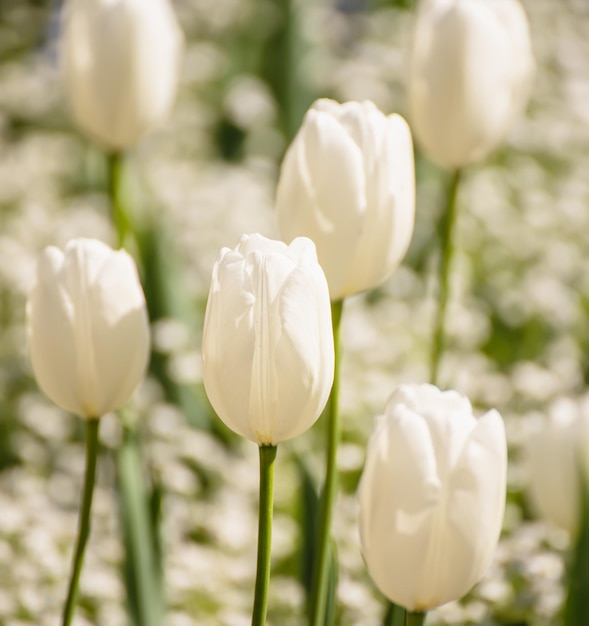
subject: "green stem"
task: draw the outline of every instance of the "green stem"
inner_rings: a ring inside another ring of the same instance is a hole
[[[383,622],[383,626],[405,626],[406,616],[406,612],[404,608],[389,601],[387,604],[387,608]]]
[[[423,626],[424,622],[425,622],[426,612],[412,612],[406,611],[405,626]]]
[[[112,220],[114,226],[116,230],[118,247],[122,247],[125,243],[126,239],[132,231],[128,217],[125,210],[122,187],[124,160],[123,154],[119,152],[114,152],[107,155],[108,165],[108,192],[111,204]]]
[[[330,532],[337,486],[337,452],[340,436],[338,404],[339,386],[340,360],[339,338],[341,319],[343,308],[343,300],[339,300],[332,303],[332,318],[335,358],[334,380],[327,406],[327,440],[326,473],[324,486],[321,496],[317,542],[313,567],[311,602],[311,623],[315,626],[323,626],[325,618],[329,585],[329,554]]]
[[[432,384],[438,385],[439,369],[441,358],[444,348],[444,334],[446,311],[449,298],[449,285],[451,265],[453,253],[453,245],[452,241],[457,211],[457,193],[461,175],[461,170],[456,170],[453,175],[448,188],[446,206],[439,223],[440,253],[439,280],[439,301],[432,348],[430,368],[430,380]]]
[[[264,445],[259,447],[260,461],[260,486],[258,532],[258,547],[254,605],[252,617],[252,626],[264,626],[266,621],[270,572],[270,566],[272,531],[273,500],[274,484],[274,464],[277,452],[277,446],[270,446]]]
[[[73,617],[86,544],[90,533],[90,518],[95,481],[98,450],[99,418],[87,420],[86,431],[86,464],[82,503],[80,512],[78,536],[72,564],[72,571],[66,601],[64,606],[62,626],[69,626]]]

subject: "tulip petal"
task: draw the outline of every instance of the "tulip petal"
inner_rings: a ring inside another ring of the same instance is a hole
[[[445,548],[448,552],[448,559],[461,574],[461,578],[454,576],[448,578],[446,595],[439,603],[464,595],[483,575],[489,565],[500,534],[504,513],[507,458],[506,439],[503,421],[497,411],[491,411],[479,419],[464,446],[463,452],[452,472],[448,487],[451,497],[448,510],[448,534],[446,538]]]
[[[94,322],[92,326],[92,337],[97,378],[97,386],[101,391],[101,401],[97,411],[100,416],[110,408],[121,406],[131,395],[144,375],[149,357],[149,327],[144,296],[140,286],[135,264],[125,251],[112,253],[101,267],[92,292],[92,305],[94,309]]]
[[[413,234],[415,215],[415,182],[413,148],[410,129],[404,119],[397,115],[386,118],[382,115],[382,128],[378,128],[382,141],[382,145],[372,173],[368,178],[366,223],[356,243],[355,252],[344,290],[345,295],[376,287],[389,277],[399,264],[407,251]]]
[[[241,255],[224,249],[214,267],[204,324],[202,345],[203,363],[203,380],[207,395],[217,414],[228,427],[244,437],[255,440],[249,421],[250,389],[255,338],[253,327],[255,297],[251,280]]]
[[[360,150],[338,122],[326,113],[312,109],[307,114],[303,125],[285,157],[277,190],[277,209],[281,232],[287,241],[298,236],[306,236],[313,240],[317,247],[319,260],[327,277],[332,298],[341,297],[341,292],[352,258],[341,253],[353,248],[362,228],[362,218],[366,209],[364,168]]]
[[[437,460],[427,424],[421,416],[406,409],[398,412],[387,421],[386,430],[370,444],[379,447],[376,453],[369,449],[359,491],[361,510],[361,532],[364,556],[368,560],[371,577],[382,592],[393,601],[411,610],[415,610],[430,538],[429,534],[437,506],[442,496],[442,488],[437,472]],[[394,559],[396,566],[386,558],[370,559],[369,554],[375,551]],[[368,464],[375,454],[375,460]]]
[[[101,389],[99,385],[95,351],[96,345],[93,340],[92,327],[96,320],[92,297],[92,288],[102,267],[113,252],[108,246],[96,240],[78,239],[67,244],[64,254],[63,280],[72,302],[74,341],[77,364],[76,371],[76,388],[85,417],[100,417],[101,402],[100,401]]]
[[[318,265],[311,271],[305,267],[295,269],[285,282],[279,298],[279,315],[282,322],[282,333],[275,352],[276,368],[281,374],[278,380],[278,394],[281,410],[275,439],[281,441],[293,438],[310,428],[319,416],[327,401],[333,380],[334,352],[330,309],[325,304],[324,298],[328,290],[327,282]]]
[[[50,246],[41,254],[37,266],[37,281],[30,295],[27,306],[27,340],[33,369],[38,383],[43,392],[59,406],[70,412],[81,415],[83,411],[76,385],[70,383],[77,379],[77,364],[73,332],[74,316],[73,304],[63,283],[63,252]]]

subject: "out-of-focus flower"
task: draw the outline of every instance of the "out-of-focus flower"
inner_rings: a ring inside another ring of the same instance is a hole
[[[535,65],[531,49],[528,21],[519,0],[422,0],[418,10],[411,51],[409,89],[409,104],[412,127],[419,144],[428,158],[447,168],[456,169],[484,159],[504,139],[511,121],[524,106],[528,96]]]
[[[62,48],[62,57],[66,91],[76,122],[88,136],[110,150],[119,151],[133,146],[143,134],[164,118],[170,110],[176,91],[183,38],[168,0],[67,0],[64,8]]]
[[[234,250],[222,249],[214,267],[206,312],[202,344],[204,385],[212,405],[225,424],[237,433],[261,445],[273,445],[301,434],[315,422],[327,401],[334,377],[334,349],[328,288],[324,274],[318,263],[314,243],[306,238],[297,238],[289,245],[254,234],[243,238]]]
[[[581,478],[583,472],[589,477],[587,472],[589,460],[589,411],[587,406],[579,407],[572,400],[564,399],[557,402],[552,406],[548,417],[537,430],[531,434],[526,443],[526,458],[529,484],[528,489],[533,506],[541,516],[574,536],[577,532],[581,518],[581,504],[580,500],[582,491]]]
[[[412,611],[424,611],[461,597],[480,579],[489,565],[500,534],[505,504],[507,455],[504,425],[500,415],[493,410],[476,420],[468,399],[453,391],[443,392],[431,385],[406,385],[400,387],[389,400],[384,415],[377,417],[375,430],[369,442],[366,462],[358,492],[360,508],[360,534],[363,554],[371,577],[382,593],[392,601]]]
[[[398,115],[384,116],[372,102],[349,102],[342,104],[322,98],[315,102],[305,116],[302,126],[288,150],[282,164],[276,199],[280,232],[284,241],[299,236],[307,236],[315,242],[319,260],[326,274],[332,301],[381,285],[390,276],[405,255],[413,233],[415,210],[415,185],[413,147],[410,130],[404,119]]]
[[[115,251],[99,240],[77,239],[69,242],[63,252],[54,247],[47,247],[38,259],[37,280],[27,303],[27,338],[34,374],[41,389],[58,406],[82,417],[97,418],[123,405],[129,398],[144,376],[149,354],[149,328],[144,296],[133,259],[124,251]]]

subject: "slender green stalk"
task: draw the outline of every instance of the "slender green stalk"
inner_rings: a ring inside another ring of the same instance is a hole
[[[406,611],[405,626],[423,626],[425,621],[426,613],[424,612],[412,612]]]
[[[404,608],[389,601],[387,604],[387,608],[383,622],[383,626],[405,626],[406,616],[406,612]]]
[[[88,419],[86,426],[86,464],[84,486],[80,513],[77,543],[73,558],[71,576],[66,600],[63,611],[62,626],[69,626],[73,617],[86,544],[90,533],[90,518],[96,474],[98,450],[99,419]]]
[[[260,460],[260,490],[259,505],[257,566],[254,605],[252,617],[252,626],[264,626],[266,622],[267,605],[270,575],[270,566],[272,531],[274,480],[274,464],[277,452],[277,446],[260,446],[259,450]]]
[[[343,309],[343,300],[339,300],[332,303],[332,319],[335,354],[335,361],[334,380],[327,406],[327,440],[326,473],[325,482],[321,496],[318,533],[313,568],[311,602],[310,606],[311,623],[315,626],[324,626],[324,622],[329,584],[329,553],[330,531],[337,486],[337,450],[340,438],[339,414],[338,408],[340,360],[339,338],[341,318]]]
[[[112,220],[114,226],[116,230],[118,246],[122,248],[128,235],[132,233],[131,226],[124,205],[122,186],[123,175],[124,157],[122,153],[118,152],[108,154],[108,192],[111,204]]]
[[[449,298],[449,284],[452,258],[453,254],[453,233],[456,220],[457,208],[456,198],[462,170],[456,170],[453,175],[448,188],[446,205],[440,220],[438,236],[440,240],[439,289],[439,301],[431,354],[430,373],[430,383],[438,385],[440,360],[444,349],[444,334],[446,311]]]

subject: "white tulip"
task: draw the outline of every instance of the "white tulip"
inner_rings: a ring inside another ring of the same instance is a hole
[[[567,530],[573,538],[578,531],[581,513],[581,504],[580,499],[582,491],[581,479],[582,471],[588,479],[587,465],[589,458],[589,406],[587,402],[578,407],[572,400],[562,400],[555,403],[551,408],[548,418],[528,438],[525,448],[529,483],[528,489],[532,504],[541,516],[561,528]]]
[[[206,311],[202,345],[204,385],[211,404],[223,422],[238,434],[261,445],[273,445],[301,434],[315,422],[325,405],[332,385],[334,372],[334,351],[329,294],[325,277],[318,263],[314,244],[306,238],[297,238],[288,246],[282,242],[270,240],[256,234],[243,237],[235,250],[222,249],[214,267]]]
[[[387,598],[411,611],[425,611],[463,596],[482,576],[489,565],[500,534],[505,504],[507,455],[505,430],[501,416],[493,410],[476,420],[468,399],[453,391],[443,392],[431,385],[406,385],[400,387],[389,400],[384,415],[377,418],[375,431],[369,441],[366,462],[358,492],[360,508],[360,534],[363,554],[371,578]]]
[[[297,236],[307,236],[315,242],[319,260],[326,274],[332,300],[336,300],[380,285],[393,273],[407,251],[413,232],[415,213],[415,183],[413,149],[410,130],[404,119],[398,115],[385,116],[370,102],[349,102],[342,104],[322,98],[315,102],[304,118],[303,124],[288,150],[281,168],[276,200],[281,237],[288,241]]]
[[[514,117],[523,109],[529,93],[534,66],[527,18],[518,0],[422,0],[418,10],[411,50],[409,90],[410,117],[416,138],[427,157],[445,168],[456,169],[482,160],[502,142]]]
[[[109,150],[118,151],[132,147],[144,133],[165,118],[171,107],[176,91],[183,38],[168,0],[66,0],[63,19],[62,58],[66,90],[75,120],[86,134]]]
[[[27,338],[34,374],[41,389],[58,406],[82,417],[96,418],[123,405],[129,398],[144,376],[149,354],[149,328],[144,297],[133,259],[124,251],[114,251],[102,242],[89,239],[78,239],[69,242],[63,252],[54,247],[46,248],[38,261],[36,282],[27,303]]]

